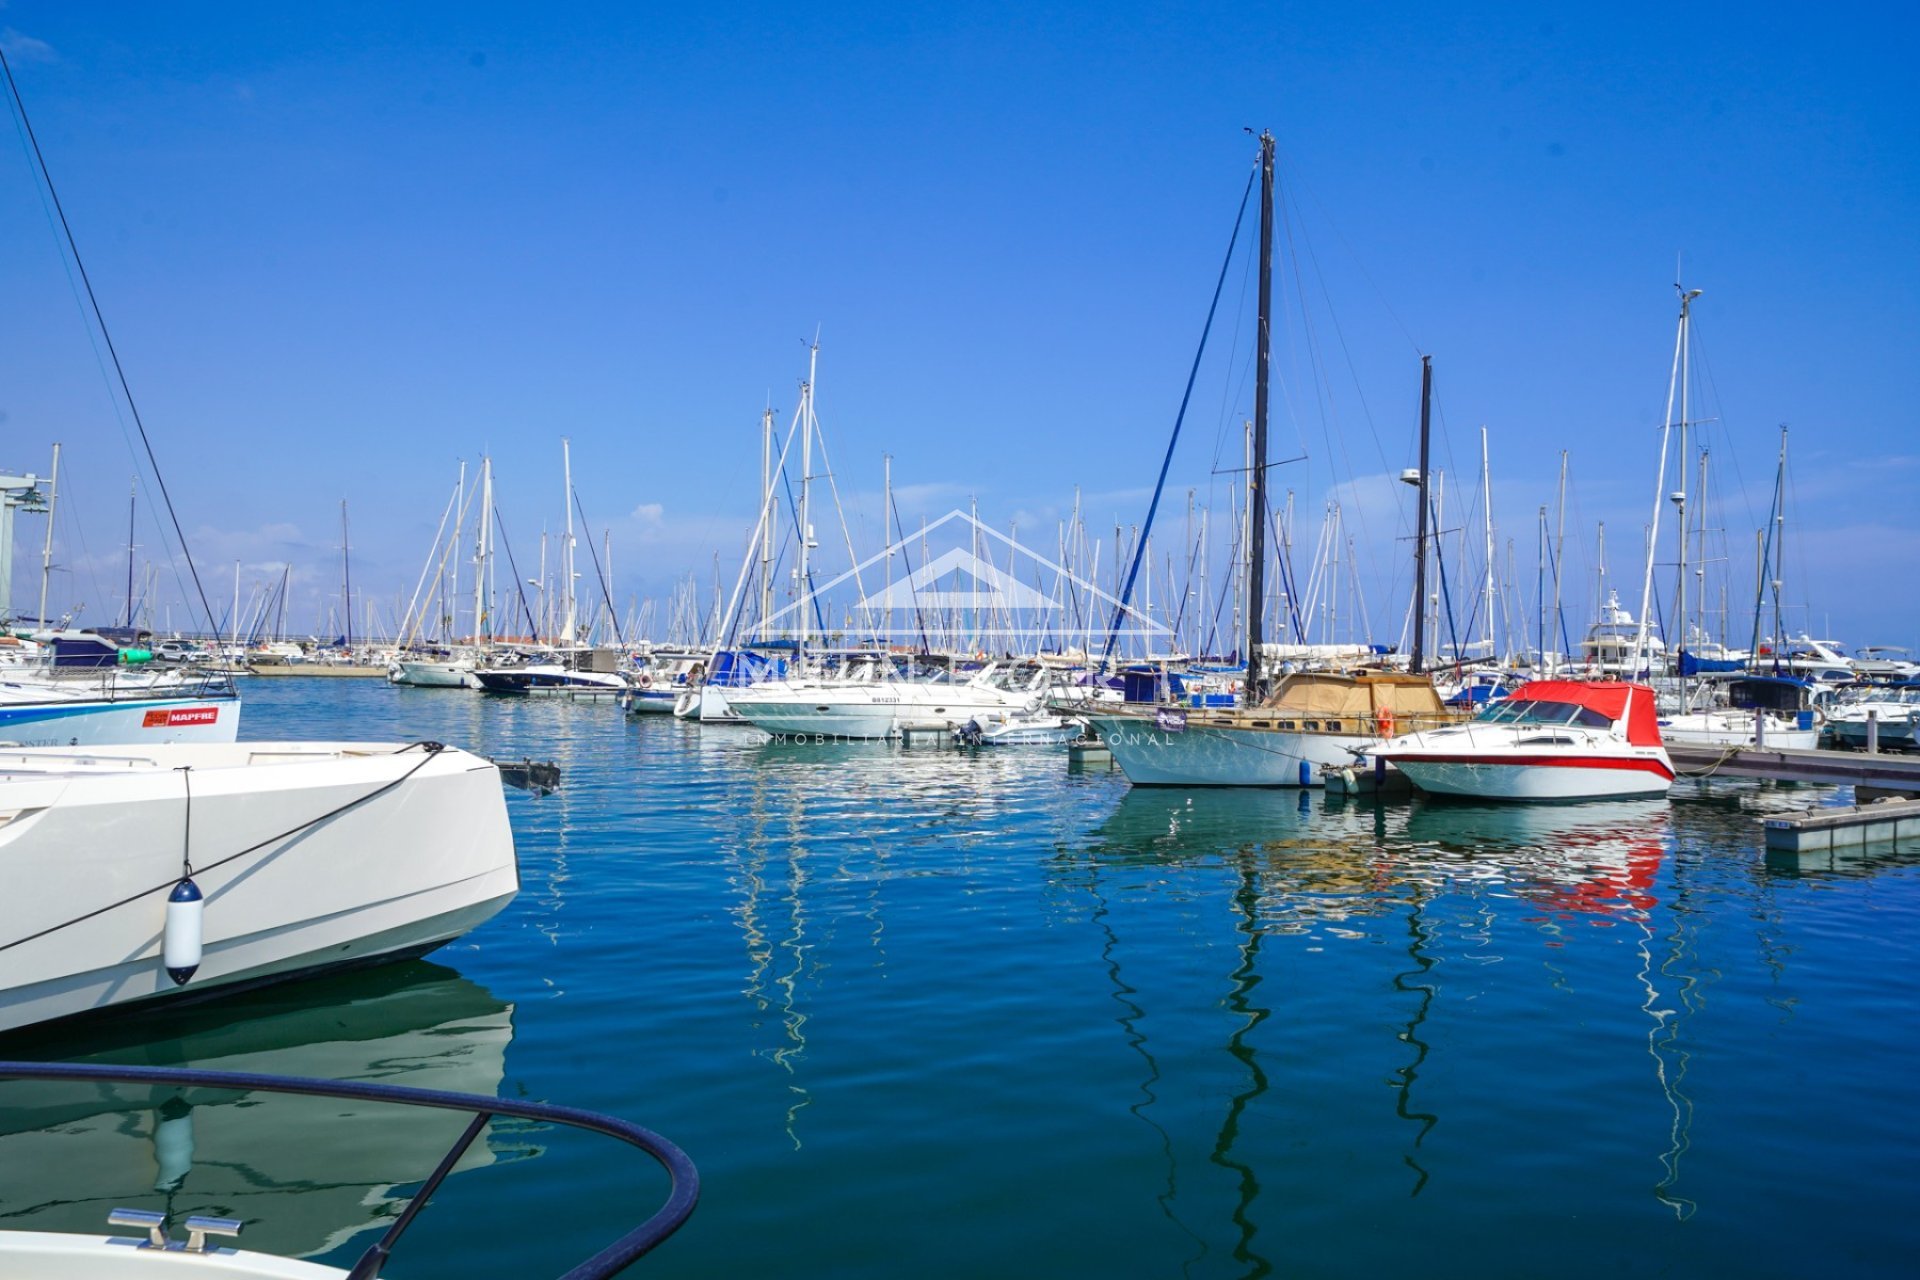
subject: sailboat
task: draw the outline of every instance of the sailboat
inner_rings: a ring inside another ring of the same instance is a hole
[[[1304,787],[1322,785],[1322,770],[1351,764],[1355,753],[1399,731],[1457,721],[1444,707],[1430,677],[1421,674],[1418,618],[1413,672],[1290,672],[1269,691],[1261,673],[1261,622],[1264,612],[1265,470],[1269,380],[1275,142],[1270,132],[1260,135],[1261,215],[1253,458],[1248,470],[1247,604],[1247,670],[1241,707],[1194,710],[1161,707],[1098,713],[1087,719],[1132,784],[1160,786],[1265,786]],[[1425,483],[1431,387],[1431,363],[1423,360],[1419,583],[1417,594],[1424,596]]]

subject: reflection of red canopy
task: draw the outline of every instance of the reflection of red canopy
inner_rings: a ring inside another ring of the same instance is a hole
[[[1661,746],[1654,691],[1646,685],[1617,681],[1565,681],[1545,680],[1530,682],[1510,694],[1511,701],[1536,700],[1575,703],[1604,715],[1616,723],[1626,718],[1627,740],[1634,745]]]

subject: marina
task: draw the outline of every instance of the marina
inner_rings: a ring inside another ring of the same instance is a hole
[[[1919,452],[1898,377],[1919,292],[1903,16],[1864,24],[1613,13],[1163,12],[1146,7],[714,12],[584,3],[551,23],[444,5],[204,13],[14,0],[0,35],[0,81],[20,146],[0,186],[8,457],[0,458],[0,1280],[321,1280],[668,1277],[1299,1276],[1907,1276],[1920,1247],[1908,1155],[1920,913],[1920,645],[1908,583],[1920,558]]]
[[[693,1157],[704,1183],[701,1208],[637,1273],[862,1275],[1383,1273],[1469,1256],[1484,1274],[1527,1274],[1550,1251],[1571,1275],[1605,1275],[1655,1255],[1682,1273],[1735,1268],[1757,1275],[1900,1274],[1916,1241],[1888,1128],[1917,1118],[1904,1075],[1903,979],[1920,943],[1920,861],[1906,842],[1800,856],[1766,851],[1762,818],[1845,803],[1847,788],[1679,779],[1669,800],[1521,807],[1354,804],[1313,791],[1130,789],[1119,772],[1070,764],[1059,751],[974,751],[883,743],[779,744],[752,728],[623,715],[603,703],[476,697],[356,682],[246,684],[246,737],[303,732],[456,740],[498,760],[551,759],[562,775],[553,795],[508,792],[523,890],[498,916],[428,958],[188,1006],[0,1036],[0,1058],[210,1065],[548,1098],[645,1121]],[[37,1152],[35,1192],[0,1191],[6,1228],[94,1230],[113,1206],[239,1211],[260,1246],[348,1265],[372,1237],[312,1233],[340,1196],[324,1173],[228,1190],[215,1141],[171,1198],[153,1195],[153,1103],[130,1096],[85,1132],[14,1109],[1,1143]],[[609,1236],[607,1174],[591,1150],[496,1125],[486,1165],[454,1173],[414,1229],[403,1275],[556,1274],[580,1242]],[[111,1203],[41,1195],[39,1186],[89,1169],[119,1178]],[[250,1167],[295,1169],[302,1130],[253,1138]],[[425,1175],[418,1150],[374,1186]],[[1790,1209],[1776,1195],[1780,1160],[1797,1170]]]

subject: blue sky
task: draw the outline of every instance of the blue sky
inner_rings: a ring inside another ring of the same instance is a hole
[[[613,540],[618,596],[663,596],[686,571],[730,580],[757,501],[759,411],[791,412],[811,335],[821,333],[819,410],[863,548],[877,546],[881,453],[890,453],[906,520],[978,501],[983,520],[1051,532],[1081,489],[1092,534],[1141,519],[1253,151],[1243,125],[1276,132],[1287,212],[1273,456],[1309,455],[1275,474],[1298,492],[1309,546],[1328,494],[1342,498],[1384,640],[1405,608],[1408,493],[1385,478],[1413,463],[1419,354],[1434,355],[1443,464],[1465,500],[1488,427],[1496,520],[1531,591],[1536,517],[1570,451],[1568,590],[1583,611],[1603,520],[1614,581],[1634,606],[1673,336],[1676,259],[1697,303],[1716,505],[1736,598],[1751,592],[1751,533],[1769,498],[1780,422],[1792,424],[1787,589],[1802,622],[1856,643],[1920,643],[1909,583],[1920,560],[1920,437],[1905,376],[1920,337],[1920,129],[1905,62],[1920,23],[1907,9],[1673,6],[810,6],[204,5],[10,3],[0,31],[216,609],[224,612],[237,559],[248,588],[295,564],[294,617],[318,618],[337,587],[340,500],[352,511],[356,587],[389,601],[412,590],[461,457],[494,456],[502,513],[522,561],[562,519],[559,438],[571,438],[580,503]],[[44,473],[53,440],[66,447],[52,602],[112,622],[124,591],[125,500],[135,461],[25,155],[12,144],[0,181],[2,466]],[[1245,270],[1235,266],[1167,499],[1181,513],[1188,487],[1223,513],[1238,421],[1247,414]],[[35,607],[43,524],[21,519],[14,602]],[[163,540],[149,510],[136,541],[158,558]]]

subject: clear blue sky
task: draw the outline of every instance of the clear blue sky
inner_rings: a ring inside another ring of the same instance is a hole
[[[1433,354],[1449,483],[1477,484],[1479,426],[1492,442],[1496,519],[1531,590],[1536,514],[1571,451],[1568,578],[1583,609],[1602,520],[1614,579],[1634,606],[1673,336],[1675,261],[1696,288],[1718,515],[1743,598],[1782,421],[1793,425],[1787,591],[1806,621],[1856,644],[1920,642],[1920,437],[1908,375],[1920,338],[1920,126],[1910,63],[1920,22],[1909,7],[1424,5],[988,6],[81,5],[9,0],[0,31],[216,609],[224,612],[237,558],[249,587],[295,564],[295,617],[337,590],[339,501],[352,510],[356,585],[388,601],[411,590],[461,457],[494,456],[503,512],[523,563],[562,517],[559,437],[571,437],[581,503],[612,535],[619,596],[662,595],[687,570],[731,576],[758,497],[758,413],[770,399],[785,421],[816,325],[822,336],[820,408],[843,493],[868,513],[856,535],[875,548],[882,452],[891,452],[908,522],[978,499],[983,519],[1051,532],[1081,487],[1093,532],[1141,519],[1253,151],[1243,125],[1276,132],[1289,213],[1274,456],[1310,455],[1276,474],[1298,493],[1309,547],[1327,494],[1344,496],[1359,554],[1375,564],[1374,630],[1397,635],[1410,493],[1382,479],[1413,463],[1419,353]],[[83,622],[115,621],[124,587],[125,496],[134,461],[22,148],[10,144],[1,167],[0,466],[44,473],[53,440],[65,445],[53,605],[86,601]],[[1189,486],[1223,510],[1236,424],[1248,411],[1242,269],[1229,279],[1219,368],[1202,379],[1168,500],[1181,513]],[[42,523],[21,519],[14,603],[35,607]],[[142,516],[142,556],[162,553],[150,512]]]

